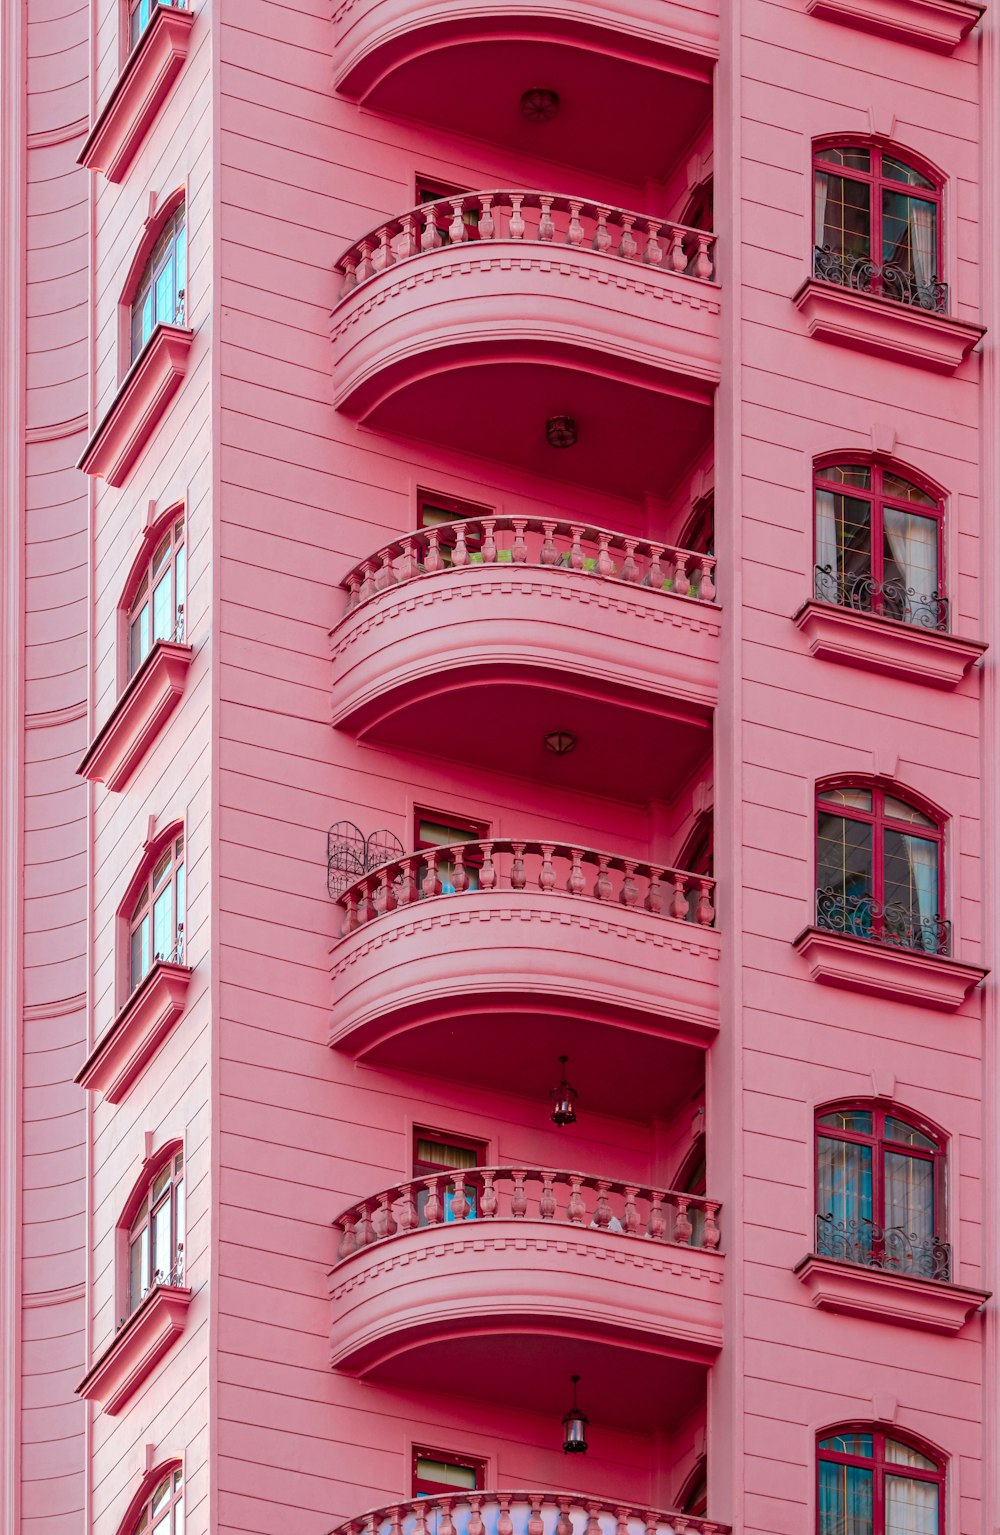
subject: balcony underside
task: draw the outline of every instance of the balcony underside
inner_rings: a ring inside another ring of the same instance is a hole
[[[718,52],[719,15],[712,3],[659,4],[654,15],[642,0],[555,1],[526,14],[526,7],[481,0],[457,6],[450,0],[358,0],[336,25],[336,88],[371,109],[452,132],[636,185],[664,179],[712,112],[711,69]],[[540,87],[555,91],[561,100],[557,116],[550,122],[532,123],[519,110],[522,93]]]

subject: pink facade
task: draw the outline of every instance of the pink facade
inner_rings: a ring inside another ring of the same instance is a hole
[[[965,0],[199,0],[14,0],[1,8],[0,1039],[0,1530],[32,1535],[975,1535],[1000,1528],[997,998],[1000,502],[1000,66],[995,15]],[[564,1424],[575,1378],[586,1425]]]

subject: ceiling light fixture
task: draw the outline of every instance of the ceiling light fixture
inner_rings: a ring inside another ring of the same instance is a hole
[[[521,98],[520,106],[522,114],[526,119],[534,124],[543,124],[552,121],[558,113],[560,105],[559,95],[551,89],[533,88],[525,91]]]
[[[569,731],[561,730],[555,730],[544,736],[544,741],[548,750],[558,756],[566,755],[573,751],[577,743],[575,735]]]
[[[578,438],[577,426],[575,420],[567,415],[559,415],[548,418],[546,422],[546,437],[549,444],[557,448],[568,448],[576,445]]]

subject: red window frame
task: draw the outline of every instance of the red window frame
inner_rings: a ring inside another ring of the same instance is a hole
[[[678,543],[681,549],[695,553],[715,557],[715,523],[714,519],[715,505],[714,491],[697,500]]]
[[[421,1139],[472,1152],[475,1158],[473,1167],[488,1165],[489,1145],[486,1141],[423,1126],[414,1126],[411,1149],[411,1176],[415,1181],[439,1173],[442,1179],[438,1191],[447,1219],[450,1198],[454,1188],[455,1173],[463,1171],[442,1163],[435,1163],[418,1157],[419,1143]],[[420,1223],[424,1224],[424,1211],[430,1190],[418,1187],[414,1192]],[[466,1197],[473,1213],[478,1213],[478,1188],[473,1182],[465,1185]]]
[[[463,1489],[447,1483],[433,1481],[418,1476],[417,1468],[420,1459],[432,1460],[461,1469],[473,1471],[475,1478],[474,1491],[483,1491],[486,1485],[486,1461],[478,1457],[460,1455],[423,1446],[413,1445],[411,1468],[412,1496],[417,1497],[447,1494],[460,1494]]]
[[[131,890],[127,911],[127,934],[126,953],[127,995],[131,996],[159,960],[182,963],[184,954],[186,905],[186,848],[183,830],[173,833],[158,849],[138,887]],[[166,890],[171,890],[169,930],[172,942],[165,954],[158,949],[156,939],[155,906]],[[148,925],[144,937],[141,930],[145,921]],[[135,944],[139,934],[139,950]]]
[[[872,826],[872,859],[871,900],[880,912],[885,903],[884,860],[885,831],[890,830],[934,841],[938,846],[937,865],[938,894],[936,916],[942,923],[945,919],[945,831],[938,812],[907,791],[894,787],[877,787],[869,780],[847,777],[817,786],[816,797],[815,845],[817,879],[815,888],[820,889],[818,875],[820,866],[819,817],[823,812]],[[884,803],[886,798],[897,799],[933,821],[933,825],[927,826],[899,820],[885,814]],[[871,794],[872,810],[867,811],[829,801],[824,797],[839,790],[857,789]],[[884,940],[884,918],[875,914],[869,936],[878,941]]]
[[[947,1241],[947,1137],[936,1127],[905,1109],[859,1098],[823,1105],[816,1109],[814,1119],[814,1182],[816,1215],[824,1214],[818,1210],[820,1139],[836,1139],[870,1147],[872,1154],[872,1222],[880,1228],[885,1229],[885,1159],[887,1152],[933,1163],[933,1234],[936,1241]],[[935,1142],[934,1151],[907,1145],[885,1136],[885,1119],[894,1119]],[[872,1133],[867,1133],[820,1124],[822,1117],[838,1113],[864,1113],[872,1115]]]
[[[181,197],[160,227],[149,255],[143,266],[128,304],[128,347],[129,365],[134,364],[147,346],[159,324],[184,326],[187,313],[188,258],[187,243],[187,198]],[[160,313],[158,288],[160,278],[173,265],[173,280],[168,299],[168,313]],[[147,334],[142,313],[147,297],[151,300],[150,323]]]
[[[185,1172],[183,1149],[175,1145],[165,1157],[161,1157],[143,1181],[139,1198],[131,1202],[122,1222],[121,1314],[123,1321],[134,1312],[151,1289],[158,1285],[177,1287],[183,1282],[184,1244]],[[162,1221],[166,1221],[168,1266],[156,1264],[156,1237],[163,1228]]]
[[[183,1535],[183,1511],[184,1491],[182,1467],[176,1465],[167,1469],[162,1476],[158,1476],[154,1485],[143,1502],[135,1518],[127,1527],[126,1535]]]
[[[127,0],[126,6],[125,49],[126,57],[139,43],[156,13],[160,5],[181,9],[186,8],[184,0]],[[141,19],[145,10],[145,20]]]
[[[708,1495],[708,1478],[707,1455],[701,1454],[683,1484],[677,1502],[677,1510],[689,1517],[702,1518],[707,1517]]]
[[[886,507],[922,516],[937,522],[937,600],[943,603],[946,598],[944,520],[945,516],[944,499],[940,490],[925,478],[907,466],[848,453],[842,455],[826,455],[814,465],[814,513],[813,520],[814,570],[819,573],[817,492],[825,491],[869,502],[871,581],[876,584],[871,611],[874,616],[883,616],[884,599],[877,594],[877,585],[885,582],[885,548],[884,511]],[[928,506],[907,501],[884,491],[884,479],[887,474],[909,482],[933,499],[934,505]],[[863,469],[870,471],[871,485],[868,490],[828,478],[826,472],[836,467]],[[928,600],[934,593],[916,594]]]
[[[869,185],[869,258],[878,268],[883,266],[882,189],[902,192],[936,204],[935,249],[936,270],[933,281],[943,282],[944,260],[943,223],[943,181],[938,171],[908,151],[899,151],[890,145],[882,145],[869,139],[847,137],[823,140],[813,146],[813,174],[819,171]],[[932,182],[931,188],[916,187],[884,173],[882,167],[884,158],[896,160]],[[866,150],[870,157],[870,168],[867,172],[824,159],[829,150]],[[821,248],[823,231],[814,228],[814,247]]]
[[[165,528],[157,539],[136,584],[136,588],[125,614],[127,675],[131,679],[159,640],[183,641],[186,586],[186,557],[187,551],[185,518],[183,511]],[[173,621],[167,634],[154,635],[155,594],[169,574],[171,585],[170,615]],[[141,628],[137,637],[133,631],[144,609],[148,609],[147,638],[144,649]]]
[[[823,1462],[858,1467],[872,1472],[872,1535],[885,1535],[885,1480],[887,1475],[899,1475],[936,1484],[938,1488],[938,1535],[945,1535],[945,1500],[946,1470],[939,1453],[925,1443],[906,1433],[884,1430],[873,1424],[857,1422],[837,1425],[822,1431],[817,1435],[816,1472],[817,1533],[822,1535],[820,1495],[820,1467]],[[839,1435],[867,1435],[873,1439],[872,1459],[820,1448],[821,1442]],[[893,1440],[935,1462],[935,1471],[908,1467],[885,1459],[885,1444],[887,1440]]]

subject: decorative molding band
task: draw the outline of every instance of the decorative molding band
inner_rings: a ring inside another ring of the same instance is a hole
[[[22,1016],[25,1022],[44,1021],[70,1015],[86,1006],[86,993],[81,993],[74,996],[46,1003],[37,1003],[24,1007]]]
[[[62,440],[89,430],[89,417],[87,412],[69,420],[35,427],[28,427],[25,432],[25,442],[30,445]]]
[[[24,725],[26,730],[56,727],[85,718],[88,712],[88,701],[82,701],[57,710],[43,711],[26,715],[24,719]]]
[[[22,1309],[33,1309],[80,1302],[84,1300],[86,1295],[86,1283],[82,1282],[53,1290],[22,1294]]]
[[[39,148],[54,147],[86,134],[89,128],[89,118],[85,116],[69,124],[55,128],[26,134],[26,146],[28,150]]]

